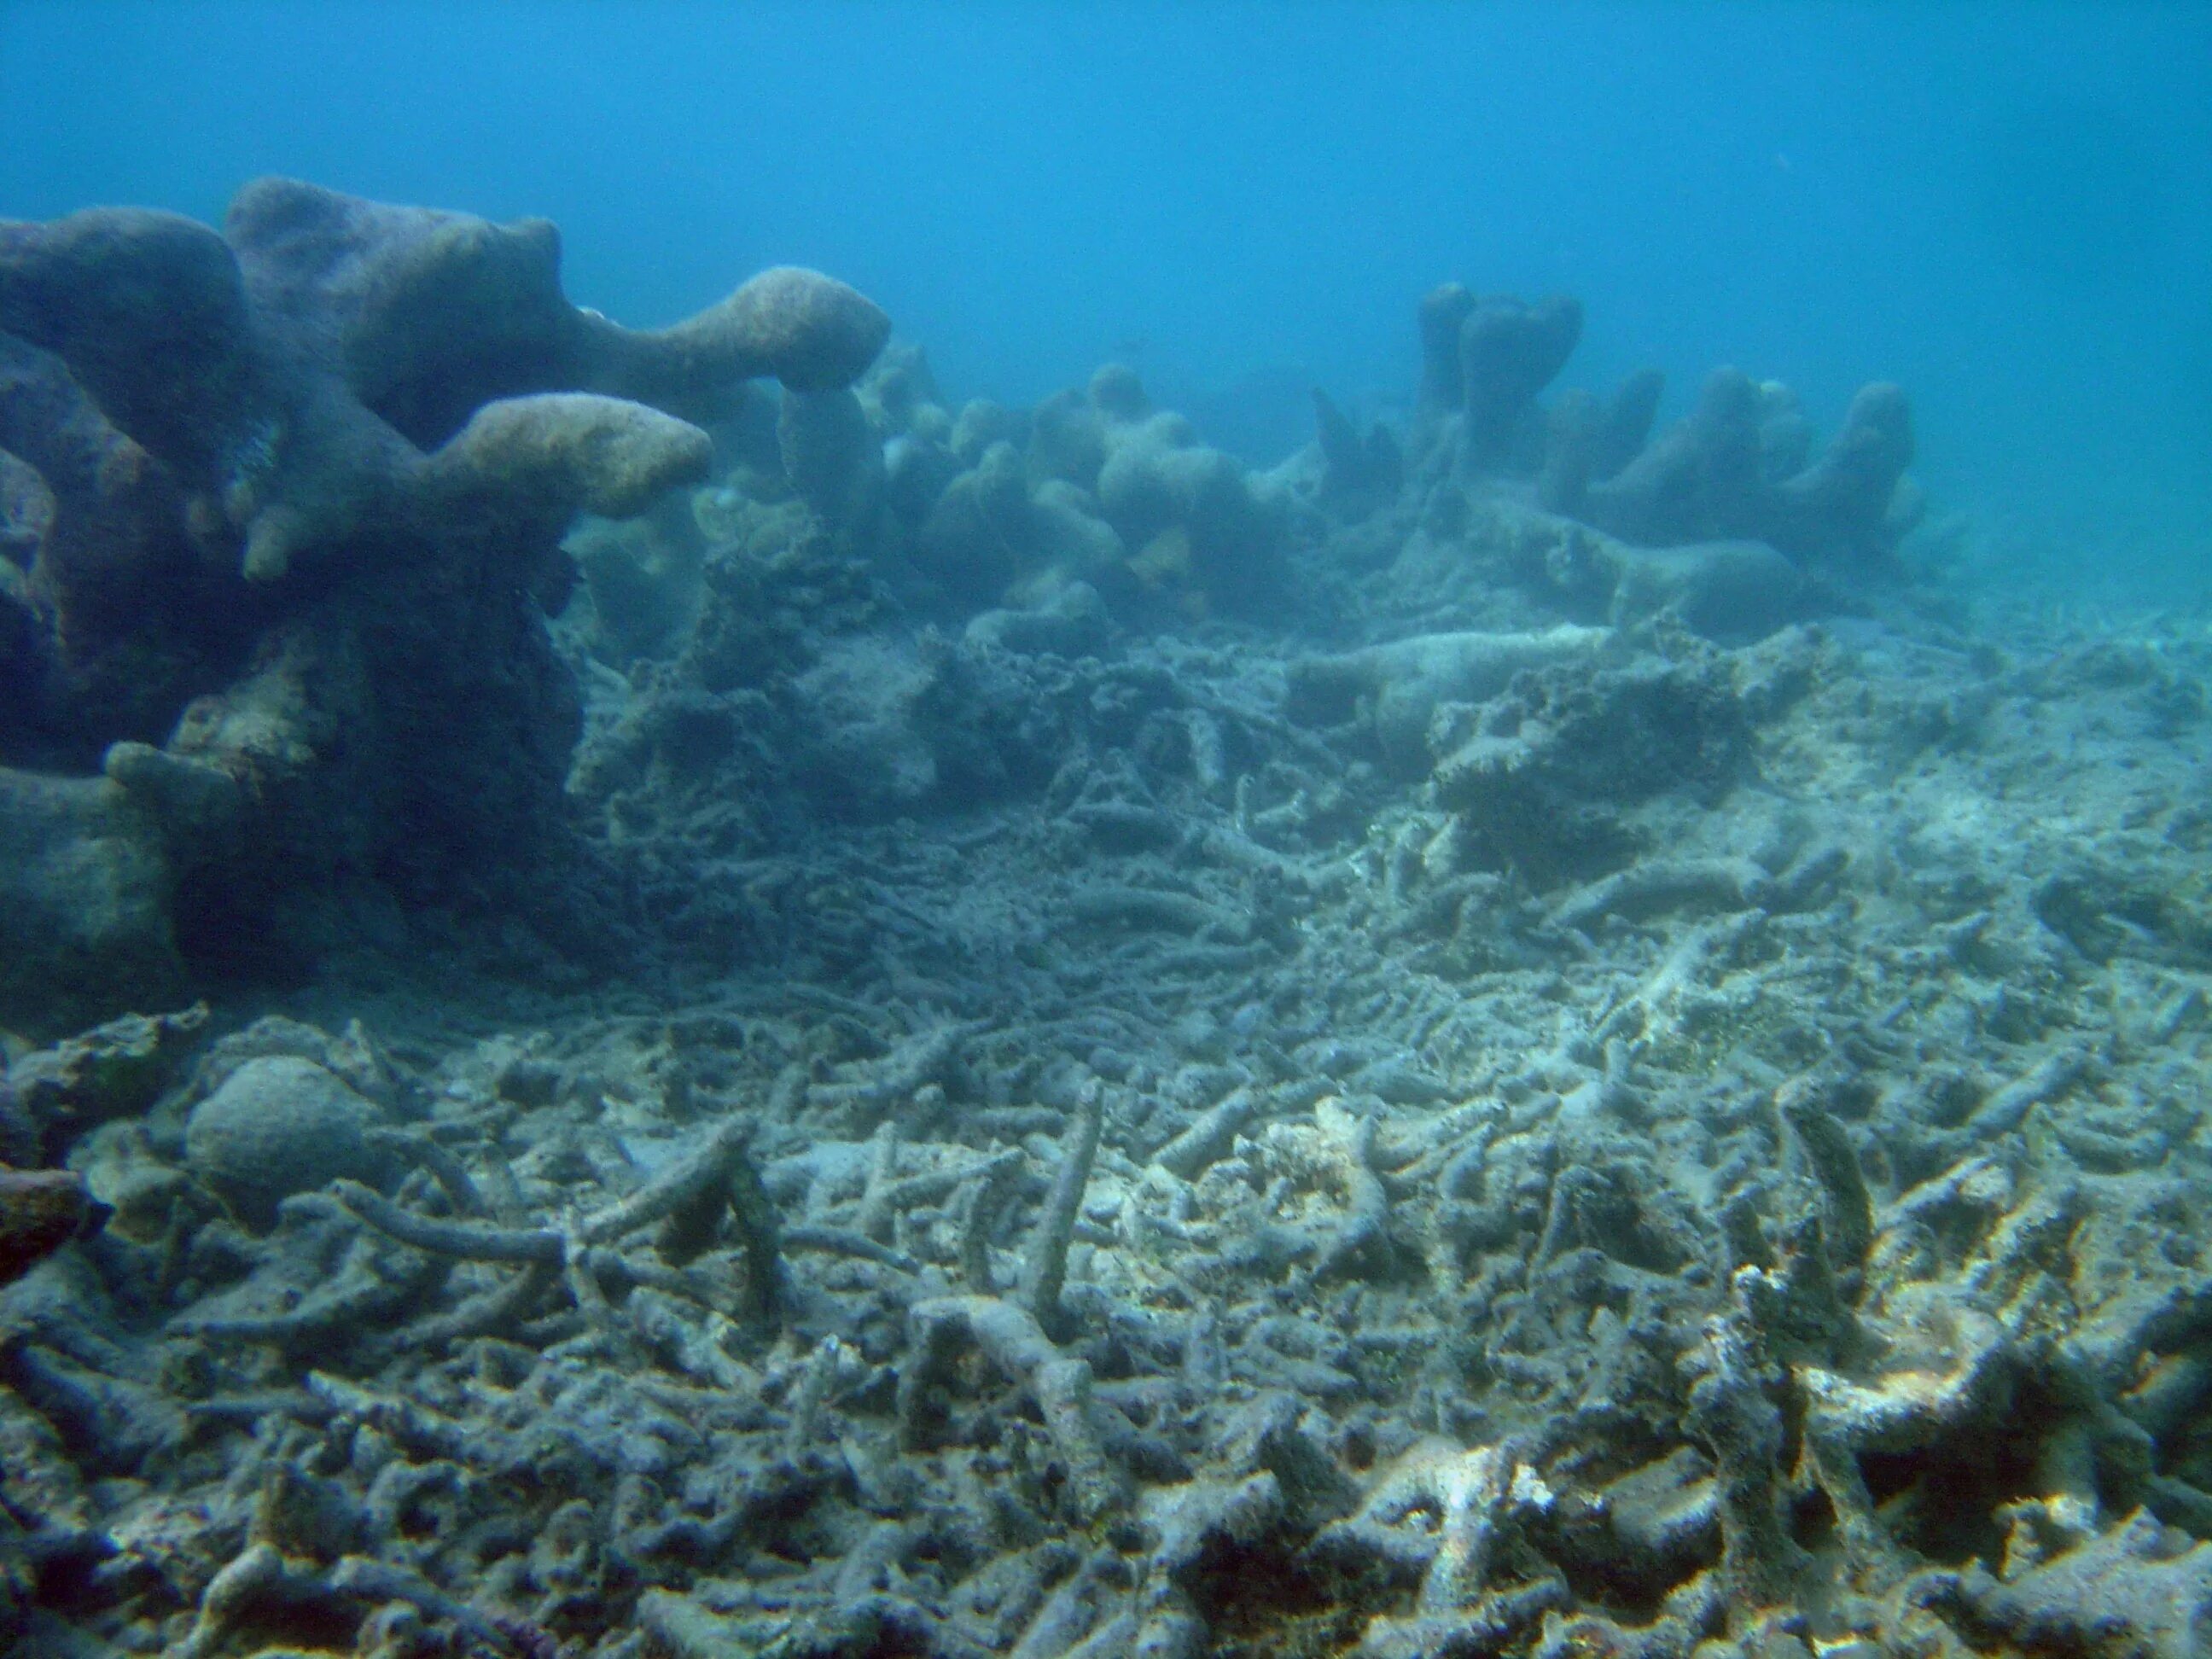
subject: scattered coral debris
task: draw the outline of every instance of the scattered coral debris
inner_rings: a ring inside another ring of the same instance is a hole
[[[1915,569],[1911,420],[1895,387],[1868,387],[1823,446],[1786,389],[1725,369],[1658,435],[1661,381],[1553,394],[1586,324],[1578,305],[1437,290],[1418,316],[1419,394],[1402,426],[1316,398],[1316,442],[1273,470],[1249,470],[1115,367],[1030,409],[949,401],[872,304],[825,276],[771,271],[673,331],[631,334],[561,297],[555,234],[264,183],[243,193],[225,230],[112,210],[0,233],[0,1016],[14,1029],[1,1104],[0,1632],[25,1656],[866,1656],[1624,1659],[2197,1652],[2212,1607],[2212,1158],[2204,1122],[2212,905],[2201,752],[2212,642],[2177,619],[2097,635],[1956,602]]]

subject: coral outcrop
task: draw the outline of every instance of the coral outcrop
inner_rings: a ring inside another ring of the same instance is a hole
[[[799,398],[835,395],[869,366],[889,326],[870,301],[823,276],[788,268],[764,272],[699,316],[662,331],[629,331],[562,296],[554,227],[369,203],[286,179],[264,179],[240,192],[220,232],[168,213],[108,208],[0,229],[0,422],[11,575],[0,592],[0,763],[111,780],[116,790],[8,778],[0,823],[10,843],[98,840],[118,849],[74,872],[78,937],[59,937],[39,905],[6,907],[0,951],[12,963],[51,962],[73,983],[112,971],[133,988],[158,978],[179,951],[204,962],[260,927],[284,897],[375,877],[413,893],[449,891],[555,839],[579,700],[543,623],[565,603],[572,570],[558,541],[579,511],[623,518],[710,471],[712,444],[697,422],[725,416],[750,378],[775,375]],[[69,826],[99,815],[97,838]]]
[[[1530,302],[1508,296],[1479,296],[1455,283],[1431,291],[1419,311],[1421,378],[1410,437],[1413,474],[1429,494],[1474,490],[1585,525],[1638,549],[1764,544],[1797,565],[1847,579],[1886,570],[1923,506],[1905,473],[1914,455],[1910,404],[1895,385],[1868,385],[1853,399],[1836,434],[1815,454],[1812,427],[1788,387],[1724,368],[1709,376],[1691,412],[1654,438],[1665,381],[1656,369],[1632,374],[1607,398],[1571,388],[1546,405],[1538,399],[1565,368],[1583,333],[1583,307],[1565,295]],[[1318,503],[1339,518],[1360,519],[1389,505],[1365,483],[1376,467],[1349,422],[1324,396],[1317,404]],[[1680,586],[1686,564],[1613,556],[1623,587]],[[1758,609],[1771,614],[1787,600],[1786,564],[1757,576],[1771,595]],[[1751,580],[1744,556],[1735,553],[1716,580]]]
[[[1203,443],[1184,417],[1154,409],[1136,374],[1121,365],[1100,368],[1084,392],[1061,392],[1020,416],[971,403],[952,423],[945,447],[967,468],[955,473],[922,516],[911,543],[914,568],[927,584],[971,609],[1000,602],[1018,583],[1079,580],[1096,587],[1116,615],[1141,626],[1218,614],[1248,617],[1283,588],[1281,504],[1230,456]],[[927,465],[911,448],[905,466]]]

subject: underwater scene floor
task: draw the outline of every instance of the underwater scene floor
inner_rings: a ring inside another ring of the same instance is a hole
[[[808,272],[770,273],[679,330],[635,336],[560,300],[540,233],[264,184],[215,235],[126,220],[0,244],[0,476],[14,476],[0,665],[19,690],[0,781],[5,1069],[0,1148],[0,1643],[21,1656],[515,1656],[1688,1659],[2202,1653],[2212,1622],[2211,627],[2185,613],[2094,622],[1953,582],[1910,488],[1904,394],[1871,386],[1822,448],[1783,388],[1723,370],[1680,424],[1652,434],[1656,386],[1538,403],[1581,330],[1580,307],[1438,292],[1422,310],[1423,401],[1401,428],[1318,404],[1316,443],[1267,472],[1212,450],[1121,368],[1030,410],[951,403],[860,296]],[[88,278],[136,258],[259,344],[164,382],[215,413],[189,428],[76,328]],[[270,362],[314,389],[312,445],[255,401]],[[357,349],[272,346],[313,301]],[[167,595],[157,616],[110,604],[118,561]]]

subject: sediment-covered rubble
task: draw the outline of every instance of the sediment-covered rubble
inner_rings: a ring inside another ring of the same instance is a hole
[[[566,786],[653,965],[573,985],[471,982],[433,935],[407,971],[108,1024],[12,1056],[0,1150],[39,1189],[1,1183],[0,1631],[23,1654],[1003,1655],[1741,1656],[2194,1653],[2212,1616],[2212,1297],[2204,1109],[2212,842],[2199,759],[2212,642],[2182,622],[2106,635],[1957,623],[1869,547],[1704,521],[1687,546],[1645,547],[1541,495],[1563,417],[1534,405],[1574,343],[1571,307],[1448,299],[1424,310],[1428,369],[1415,426],[1373,438],[1326,402],[1316,450],[1265,476],[1206,448],[1117,371],[1027,413],[942,404],[918,355],[713,414],[714,478],[568,538],[583,589],[550,639],[581,686],[586,732]],[[1591,494],[1649,453],[1635,386],[1587,425]],[[1802,456],[1759,499],[1814,497]]]

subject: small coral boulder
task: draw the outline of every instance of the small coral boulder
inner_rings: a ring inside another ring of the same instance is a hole
[[[192,1110],[186,1126],[186,1158],[189,1170],[255,1227],[272,1224],[280,1200],[343,1177],[377,1183],[388,1175],[388,1158],[375,1147],[370,1133],[381,1124],[380,1109],[319,1065],[293,1056],[268,1056],[248,1061]]]

